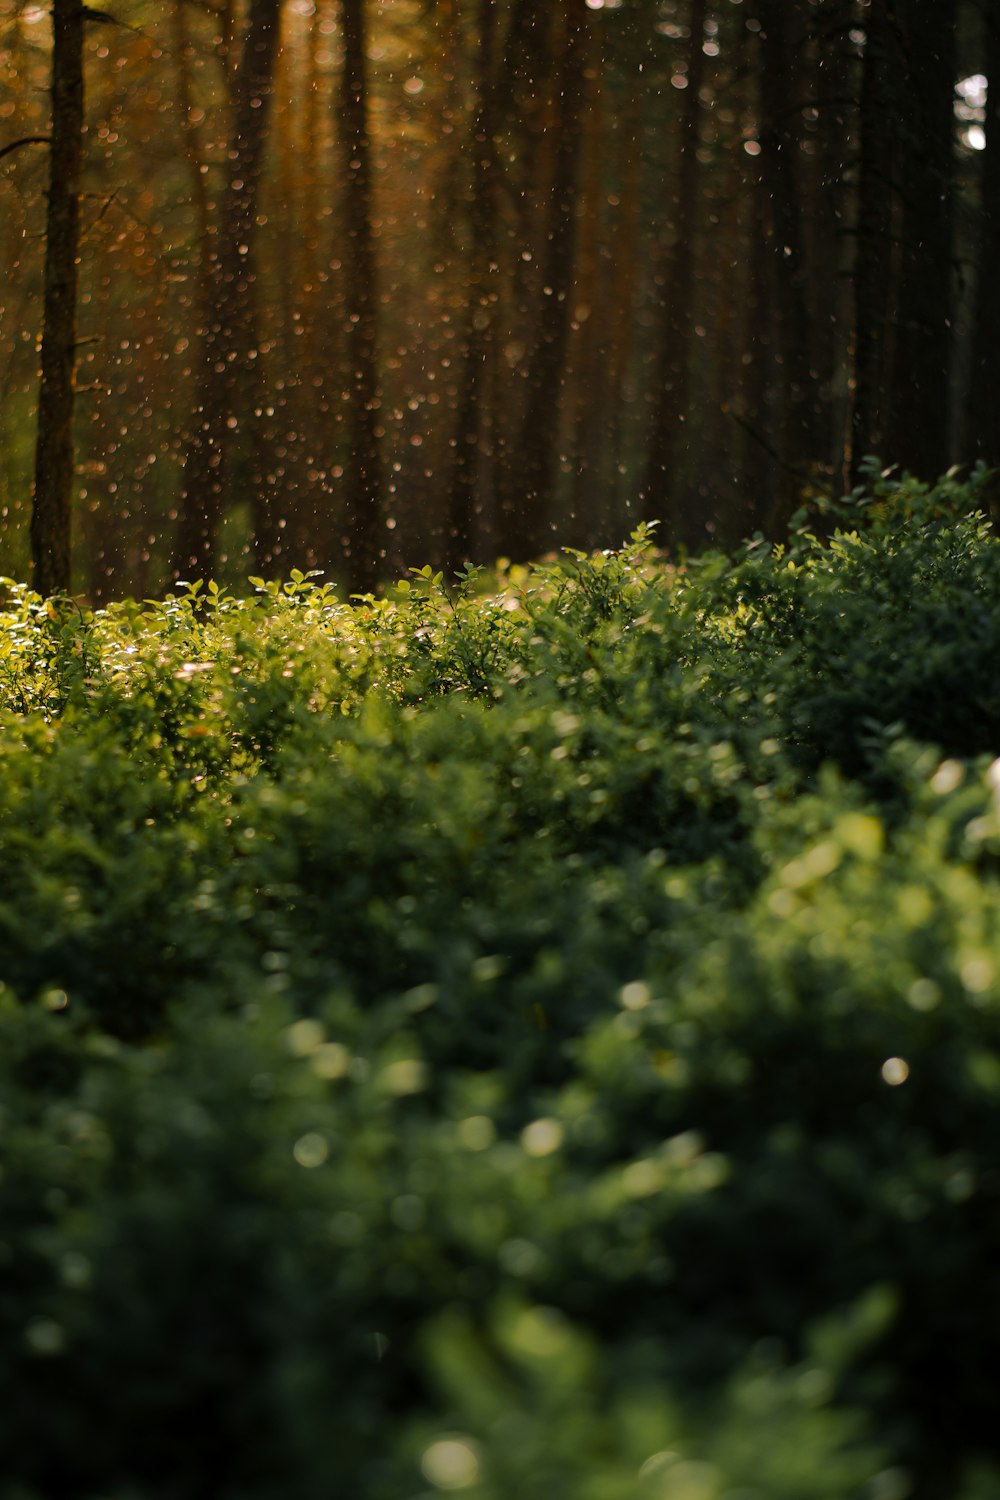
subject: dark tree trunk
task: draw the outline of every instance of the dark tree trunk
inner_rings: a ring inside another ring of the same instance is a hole
[[[643,493],[643,512],[646,519],[665,519],[668,540],[689,542],[696,524],[685,482],[690,479],[684,460],[692,441],[690,398],[691,344],[694,320],[695,225],[698,205],[698,151],[701,115],[700,93],[706,69],[704,47],[707,0],[692,0],[690,11],[687,79],[679,125],[678,157],[675,172],[676,186],[666,229],[667,241],[661,264],[663,284],[648,455]]]
[[[367,92],[366,20],[364,0],[341,0],[344,55],[340,107],[345,170],[344,223],[344,254],[348,387],[345,393],[347,447],[344,515],[348,536],[347,571],[352,588],[361,593],[373,591],[378,578],[383,481],[380,446],[380,396],[377,363],[377,292],[375,248],[372,227],[372,193]]]
[[[852,230],[857,205],[853,178],[858,137],[859,58],[851,35],[856,12],[854,0],[823,0],[811,23],[810,75],[815,81],[817,119],[810,134],[812,151],[802,165],[809,176],[812,207],[806,218],[810,272],[807,296],[812,315],[814,364],[823,415],[816,455],[824,475],[837,489],[845,482],[850,400],[848,368],[854,315],[850,280],[854,248]]]
[[[739,465],[745,498],[740,530],[745,533],[765,528],[775,507],[779,477],[778,454],[767,436],[773,429],[775,413],[774,390],[777,382],[772,311],[774,300],[773,280],[775,269],[769,246],[763,193],[759,177],[752,186],[750,231],[744,247],[746,258],[743,354],[740,368],[738,413],[734,413],[740,430]]]
[[[556,13],[549,0],[510,0],[497,74],[494,103],[499,136],[510,136],[513,146],[498,159],[498,200],[504,211],[496,221],[504,294],[498,309],[497,341],[510,350],[521,347],[533,315],[532,289],[535,275],[532,253],[536,248],[535,211],[545,157],[539,146],[545,137],[546,65],[551,53],[550,36]],[[519,485],[518,454],[526,361],[509,357],[496,360],[491,416],[492,475],[494,487],[495,540],[502,551],[507,546]]]
[[[567,541],[587,549],[620,541],[611,528],[609,488],[601,482],[602,461],[608,434],[611,305],[614,279],[602,257],[607,181],[609,118],[606,99],[606,35],[600,18],[595,19],[586,97],[580,195],[580,230],[573,302],[572,397],[566,419],[574,469],[570,502],[573,524]]]
[[[952,320],[954,315],[952,242],[955,153],[954,89],[956,64],[956,7],[939,5],[935,0],[897,0],[903,68],[900,74],[902,97],[898,128],[900,142],[898,180],[902,208],[899,259],[899,283],[892,407],[886,457],[923,479],[934,480],[949,464],[949,395]]]
[[[865,30],[866,37],[860,99],[860,148],[855,258],[853,271],[854,315],[853,398],[851,416],[851,485],[861,483],[861,463],[870,456],[884,457],[889,399],[890,339],[889,316],[893,279],[894,127],[890,104],[897,61],[894,32],[889,18],[889,0],[871,0]]]
[[[1000,4],[993,0],[986,13],[986,75],[989,82],[985,126],[986,143],[982,165],[979,237],[973,319],[972,363],[968,407],[968,457],[981,460],[993,467],[1000,465],[1000,277],[996,274],[1000,261]]]
[[[205,322],[192,433],[188,448],[172,570],[174,577],[210,577],[216,569],[218,524],[237,498],[254,499],[250,469],[254,452],[254,398],[256,391],[256,255],[258,201],[268,130],[269,109],[280,28],[281,0],[253,0],[234,86],[234,115],[228,155],[228,171],[216,247],[210,254],[205,278],[212,304],[204,309]],[[265,556],[270,554],[272,541],[269,522],[258,515]],[[242,476],[250,492],[240,496],[237,480]],[[244,460],[239,469],[232,459],[238,450]]]
[[[807,299],[807,263],[803,216],[803,187],[801,167],[800,126],[803,85],[801,54],[804,41],[797,13],[785,0],[760,0],[757,12],[763,24],[760,83],[761,121],[761,179],[768,211],[766,217],[769,246],[774,267],[773,280],[776,371],[780,385],[777,404],[777,423],[771,436],[780,461],[775,480],[775,501],[767,523],[772,534],[780,533],[799,500],[804,479],[822,448],[823,419],[813,361],[813,326]]]
[[[487,482],[484,470],[490,454],[486,398],[493,347],[493,326],[497,264],[496,223],[497,158],[494,62],[498,0],[479,0],[479,44],[476,62],[474,117],[472,127],[473,156],[471,193],[468,214],[471,242],[469,304],[472,313],[465,333],[465,351],[455,435],[455,455],[449,495],[448,532],[445,551],[452,566],[469,560],[477,511],[481,506],[481,487]]]
[[[559,414],[572,307],[578,167],[581,153],[584,76],[588,11],[571,0],[564,0],[558,20],[559,65],[554,79],[556,104],[556,143],[548,201],[541,272],[541,301],[537,311],[537,328],[525,375],[525,404],[518,447],[514,456],[518,469],[508,480],[503,545],[513,558],[524,560],[543,550],[548,540],[558,458]]]
[[[631,524],[637,518],[631,508],[635,497],[628,461],[630,447],[629,382],[636,341],[636,284],[640,276],[642,179],[642,104],[640,75],[636,69],[629,78],[622,110],[617,168],[621,182],[620,197],[616,209],[610,249],[612,271],[609,314],[609,341],[606,378],[609,395],[606,442],[607,458],[601,474],[607,492],[609,508],[616,521],[627,516]]]
[[[51,73],[52,125],[47,213],[41,370],[36,444],[34,498],[30,530],[35,589],[43,595],[70,592],[71,507],[74,470],[73,425],[80,184],[84,114],[83,38],[85,17],[82,0],[52,0],[53,42]]]

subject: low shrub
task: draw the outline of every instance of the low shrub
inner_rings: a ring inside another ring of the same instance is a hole
[[[983,1500],[996,1489],[992,1328],[1000,1312],[1000,921],[995,626],[1000,614],[997,544],[964,491],[879,480],[870,504],[855,495],[832,536],[666,564],[641,531],[623,551],[502,576],[413,574],[388,597],[349,604],[302,574],[238,601],[213,588],[89,615],[12,587],[0,628],[0,848],[6,880],[0,911],[0,1389],[0,1461],[11,1500],[242,1500],[354,1494],[377,1500],[461,1490],[475,1499],[669,1500]]]

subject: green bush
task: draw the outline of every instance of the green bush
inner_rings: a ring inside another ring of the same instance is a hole
[[[842,509],[839,531],[667,565],[642,531],[621,551],[503,575],[414,573],[386,598],[347,603],[302,574],[238,601],[213,588],[90,614],[11,586],[0,626],[0,1141],[0,1464],[10,1500],[309,1500],[339,1493],[389,1500],[460,1490],[477,1500],[941,1500],[983,1500],[997,1487],[992,1330],[1000,1316],[1000,794],[997,680],[998,548],[966,490],[881,481]]]

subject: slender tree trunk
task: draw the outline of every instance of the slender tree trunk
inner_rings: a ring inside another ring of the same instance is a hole
[[[772,283],[776,272],[768,240],[767,214],[761,177],[752,169],[748,173],[750,193],[750,229],[745,245],[746,263],[742,280],[744,303],[744,332],[740,376],[740,411],[736,419],[741,427],[741,457],[739,465],[745,493],[745,508],[740,529],[744,534],[765,527],[774,509],[778,480],[778,467],[769,437],[775,414],[774,390],[777,382],[773,309],[776,292]]]
[[[694,289],[695,224],[697,214],[698,150],[701,114],[700,93],[704,78],[706,59],[703,49],[707,11],[707,0],[692,0],[689,15],[688,69],[680,119],[675,191],[666,230],[668,238],[662,262],[663,290],[649,447],[643,493],[643,508],[646,519],[658,519],[666,513],[668,531],[674,540],[690,540],[695,518],[690,514],[690,498],[681,494],[679,482],[684,471],[682,456],[692,441],[690,418],[690,368]]]
[[[509,511],[506,520],[506,549],[516,559],[527,559],[542,550],[548,540],[553,507],[558,456],[559,415],[572,306],[578,165],[581,153],[584,65],[588,11],[569,0],[564,0],[559,20],[560,58],[555,80],[556,108],[555,119],[556,145],[547,207],[540,305],[537,310],[537,329],[525,376],[525,404],[517,455],[518,470],[508,496]]]
[[[775,501],[768,519],[769,532],[779,535],[800,498],[802,478],[824,447],[820,434],[824,425],[818,403],[818,387],[813,364],[813,327],[807,299],[807,261],[802,209],[803,192],[799,120],[803,84],[800,61],[802,40],[795,10],[783,0],[760,0],[758,12],[763,23],[760,86],[761,115],[761,177],[769,212],[766,217],[769,244],[775,272],[773,276],[776,364],[781,386],[775,431],[770,435],[781,464],[775,478]]]
[[[472,126],[473,157],[471,193],[468,214],[471,245],[469,300],[471,315],[465,334],[465,352],[455,436],[455,451],[449,498],[447,554],[452,565],[468,561],[477,511],[481,506],[480,487],[488,482],[484,471],[490,458],[489,419],[486,402],[494,340],[493,327],[497,272],[496,217],[497,171],[495,85],[494,81],[497,0],[479,0],[474,116]]]
[[[70,592],[71,507],[74,472],[73,426],[80,184],[84,117],[83,37],[85,16],[82,0],[52,0],[53,42],[51,73],[52,126],[47,214],[41,373],[36,444],[34,501],[30,529],[35,588],[43,595]]]
[[[382,511],[383,483],[381,452],[380,394],[377,364],[377,273],[372,221],[372,191],[367,89],[366,16],[364,0],[341,0],[344,55],[340,103],[344,171],[344,270],[347,356],[349,380],[345,396],[347,436],[345,518],[349,535],[348,570],[352,588],[361,593],[372,591],[377,581],[380,553],[379,523]]]
[[[852,485],[860,484],[863,459],[884,454],[889,393],[889,312],[893,279],[892,260],[893,145],[891,112],[888,107],[894,75],[894,41],[889,18],[889,0],[869,0],[860,100],[860,153],[854,271],[854,364],[850,469]]]
[[[622,114],[619,169],[621,183],[620,200],[616,208],[611,254],[613,266],[610,340],[607,381],[610,398],[607,447],[608,463],[603,471],[616,521],[628,509],[632,499],[631,478],[627,471],[626,457],[629,447],[631,420],[629,415],[630,373],[636,339],[636,286],[639,276],[642,182],[642,103],[638,73],[630,72]]]
[[[502,551],[510,546],[511,517],[515,515],[520,493],[520,452],[528,368],[527,352],[535,335],[539,250],[544,229],[539,227],[541,203],[547,198],[546,166],[551,157],[543,148],[554,120],[551,72],[553,35],[561,17],[549,0],[510,0],[495,93],[498,132],[511,138],[510,150],[504,153],[500,182],[505,212],[498,221],[503,287],[498,313],[497,345],[503,347],[504,359],[497,358],[492,408],[492,435],[497,541]]]
[[[736,544],[741,539],[742,531],[732,525],[735,504],[744,499],[733,458],[740,431],[731,417],[735,370],[740,369],[742,328],[739,312],[741,300],[735,284],[745,259],[741,253],[743,153],[731,139],[722,160],[711,202],[705,273],[710,293],[700,319],[712,331],[705,354],[706,363],[705,394],[699,405],[699,475],[717,531],[717,539]]]
[[[316,380],[322,376],[326,361],[320,354],[319,341],[322,261],[320,240],[322,219],[319,189],[323,177],[322,160],[323,133],[321,77],[318,58],[319,46],[319,27],[323,20],[322,7],[317,3],[315,15],[308,24],[300,122],[301,132],[296,150],[302,164],[302,212],[306,235],[305,258],[308,297],[302,337],[302,362],[308,381],[310,416],[314,427],[318,423],[319,409]]]
[[[804,160],[812,206],[804,222],[809,244],[808,304],[812,312],[814,367],[824,421],[816,432],[817,450],[814,456],[834,485],[840,487],[846,478],[846,465],[852,311],[850,288],[851,262],[854,250],[851,232],[856,203],[852,171],[858,138],[858,89],[860,74],[855,44],[851,38],[855,11],[854,0],[826,0],[813,17],[810,53],[810,77],[814,79],[818,118],[811,134],[812,153]]]
[[[598,17],[594,23],[585,110],[578,265],[573,294],[573,383],[567,442],[571,449],[574,469],[571,497],[576,545],[592,547],[620,539],[609,535],[608,490],[599,483],[602,453],[608,437],[608,324],[613,281],[602,258],[604,221],[606,149],[609,122],[606,98],[606,50],[604,29]]]
[[[235,81],[234,118],[228,153],[228,181],[224,192],[218,240],[209,257],[207,282],[214,304],[204,310],[205,324],[195,404],[194,428],[186,457],[185,478],[173,559],[173,576],[210,577],[216,569],[218,524],[237,497],[234,452],[252,452],[253,399],[256,387],[256,256],[258,197],[267,139],[269,109],[280,28],[281,0],[253,0]]]
[[[210,251],[211,225],[205,175],[203,171],[206,155],[199,115],[196,110],[191,73],[191,63],[194,50],[188,29],[187,0],[174,0],[171,10],[171,44],[174,67],[177,106],[180,118],[185,160],[194,216],[198,234],[198,265],[200,294],[207,302],[208,296],[204,281],[206,267]]]
[[[1000,4],[993,0],[986,12],[986,71],[988,90],[985,126],[986,143],[982,164],[979,238],[973,319],[972,369],[968,404],[968,458],[980,459],[992,467],[1000,466],[1000,279],[996,273],[1000,262]]]
[[[950,461],[948,424],[952,321],[954,316],[952,243],[954,183],[954,88],[956,72],[956,7],[940,5],[934,0],[896,0],[904,67],[899,75],[903,93],[899,115],[900,149],[899,185],[902,208],[898,307],[892,408],[887,457],[928,482],[943,473]]]

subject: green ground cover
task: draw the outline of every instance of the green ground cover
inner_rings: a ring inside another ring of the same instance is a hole
[[[350,605],[305,577],[241,601],[210,590],[83,614],[8,586],[0,637],[0,1466],[3,1500],[408,1500],[451,1492],[485,1500],[984,1500],[1000,1486],[995,1344],[1000,1308],[1000,548],[967,490],[883,483],[845,507],[833,536],[667,566],[639,534],[623,552],[447,585],[425,570],[384,600]]]

